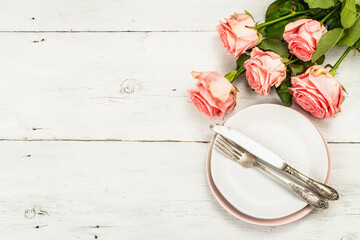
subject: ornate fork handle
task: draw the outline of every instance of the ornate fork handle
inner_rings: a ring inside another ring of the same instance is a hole
[[[311,187],[324,198],[332,200],[336,200],[339,199],[339,195],[337,191],[331,187],[321,183],[309,177],[308,177],[297,170],[288,165],[287,166],[284,170],[284,171],[298,179],[307,184]]]
[[[315,208],[320,209],[324,209],[328,207],[328,203],[326,200],[315,193],[294,182],[291,181],[272,171],[260,163],[256,161],[254,164],[255,167],[257,167],[262,170],[266,173],[283,183],[290,189],[302,198],[309,203],[309,205]]]

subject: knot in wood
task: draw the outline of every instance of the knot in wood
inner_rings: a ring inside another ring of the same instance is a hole
[[[35,208],[31,208],[33,209],[26,209],[24,212],[24,217],[28,219],[31,219],[35,217],[36,215],[36,213]]]
[[[132,94],[137,91],[141,89],[141,85],[136,80],[130,79],[125,79],[120,85],[120,93],[123,94]]]

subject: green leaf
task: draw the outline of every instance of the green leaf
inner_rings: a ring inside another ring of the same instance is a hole
[[[257,46],[261,49],[265,51],[268,50],[275,52],[283,58],[285,58],[289,56],[291,54],[289,54],[287,46],[280,40],[272,38],[268,38],[266,39],[265,39]]]
[[[325,60],[325,55],[323,55],[316,60],[316,64],[319,65],[323,64]]]
[[[292,64],[288,66],[290,69],[293,76],[296,76],[303,72],[304,68],[304,65],[298,64]]]
[[[319,8],[326,9],[331,7],[335,5],[338,1],[339,0],[305,0],[305,1],[309,6],[311,8]]]
[[[265,22],[268,22],[279,18],[280,17],[290,14],[290,12],[296,9],[296,11],[300,11],[307,10],[308,8],[306,4],[301,0],[295,0],[291,1],[287,0],[286,1],[282,0],[278,0],[270,4],[270,5],[267,10]],[[285,26],[289,23],[294,21],[303,16],[299,16],[293,18],[284,20],[280,22],[273,24],[270,25],[266,27],[266,33],[268,37],[272,37],[277,36],[283,33],[284,31]]]
[[[284,3],[285,3],[289,0],[277,0],[272,3],[271,3],[267,9],[266,13],[266,17],[267,17],[274,12],[278,11]]]
[[[288,107],[292,106],[292,96],[291,96],[289,87],[291,87],[291,81],[290,74],[288,74],[288,76],[286,80],[277,88],[276,87],[276,91],[279,97],[284,104],[284,105]]]
[[[267,26],[266,30],[265,31],[268,37],[273,37],[281,35],[281,37],[285,29],[285,26],[289,23],[294,21],[298,19],[298,17],[294,17],[294,18],[287,19],[271,25]]]
[[[354,46],[357,48],[360,48],[360,39],[359,39]]]
[[[356,8],[355,4],[355,0],[345,0],[342,4],[341,18],[341,22],[342,24],[345,28],[349,28],[355,23],[357,16]]]
[[[282,16],[290,14],[290,12],[295,10],[296,8],[296,11],[300,11],[303,10],[302,8],[301,10],[301,6],[299,10],[298,8],[299,8],[298,6],[299,4],[293,1],[287,1],[280,7],[279,11],[279,15]]]
[[[306,69],[310,67],[310,66],[314,64],[311,62],[304,62],[303,66],[304,64],[304,69]]]
[[[338,46],[352,46],[359,40],[360,36],[360,16],[358,16],[356,21],[354,25],[350,28],[345,31],[345,34],[343,38],[338,42]]]
[[[244,62],[250,58],[250,56],[245,53],[241,55],[240,55],[236,62],[237,66],[237,67],[238,72],[241,68],[244,68]]]
[[[360,5],[360,0],[355,0],[355,3],[358,5]],[[340,2],[343,2],[343,0],[340,0]]]
[[[342,28],[340,17],[340,15],[338,14],[334,15],[334,16],[328,19],[327,22],[327,27],[328,31],[333,29],[336,28]]]
[[[224,76],[224,77],[230,81],[231,82],[233,82],[236,74],[238,72],[236,71],[232,71],[228,73]]]
[[[316,13],[312,15],[311,18],[312,19],[320,21],[330,12],[329,10],[327,11],[328,10],[319,9],[319,11],[315,12]]]
[[[336,28],[332,30],[323,35],[319,43],[318,43],[316,51],[313,53],[312,58],[312,62],[314,62],[323,55],[335,45],[341,38],[344,34],[344,29],[338,28]]]
[[[285,0],[276,0],[276,1],[269,5],[269,6],[266,12],[266,20],[268,20],[268,18],[276,19],[276,15],[279,16],[287,15],[292,11],[296,10],[297,11],[302,11],[308,9],[307,4],[302,0],[291,0],[293,1]],[[275,15],[273,14],[276,13]]]

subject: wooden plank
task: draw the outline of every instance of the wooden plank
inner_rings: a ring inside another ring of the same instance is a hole
[[[284,239],[291,235],[291,239],[355,239],[359,237],[358,227],[360,223],[359,192],[358,170],[360,165],[353,157],[360,154],[359,144],[330,144],[333,164],[331,184],[339,190],[341,197],[339,201],[333,202],[328,210],[316,211],[295,223],[279,227],[257,227],[235,219],[219,206],[209,190],[205,175],[205,158],[208,144],[198,143],[131,143],[109,142],[0,142],[0,156],[2,163],[0,170],[0,210],[0,231],[6,239],[28,238],[33,239],[92,239],[96,236],[100,239],[137,239],[141,238],[174,239],[196,238],[203,239],[237,239],[241,238],[252,239]]]
[[[211,122],[207,117],[199,113],[187,98],[187,89],[195,87],[195,81],[189,73],[193,70],[203,71],[215,70],[222,74],[234,69],[234,58],[226,53],[216,33],[175,33],[31,33],[0,33],[0,51],[3,56],[0,60],[2,68],[0,72],[0,139],[99,139],[209,141],[211,136],[208,126]],[[336,119],[315,120],[328,141],[338,141],[343,142],[360,141],[360,125],[355,123],[360,122],[360,99],[355,96],[360,96],[360,86],[355,76],[360,75],[360,68],[353,68],[353,63],[360,61],[360,55],[348,57],[340,67],[340,73],[337,77],[345,86],[350,93],[343,105],[343,112],[337,115]],[[234,112],[247,106],[259,103],[281,103],[274,92],[268,97],[262,97],[252,92],[243,78],[239,79],[236,84],[240,91],[238,95],[238,104]],[[329,53],[328,62],[334,63],[342,48]]]
[[[215,31],[215,25],[218,24],[218,20],[228,17],[235,12],[243,12],[247,10],[251,12],[257,21],[263,21],[265,14],[266,8],[273,0],[238,1],[232,0],[217,1],[197,0],[156,0],[152,1],[142,0],[123,0],[119,1],[107,0],[82,0],[78,1],[64,0],[45,1],[41,0],[30,1],[22,0],[17,0],[9,1],[2,1],[0,12],[0,31]]]

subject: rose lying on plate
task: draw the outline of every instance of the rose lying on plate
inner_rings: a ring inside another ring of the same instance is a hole
[[[225,78],[219,74],[215,72],[197,72],[193,71],[192,74],[193,77],[198,80],[197,85],[197,89],[188,90],[188,95],[190,99],[197,108],[200,111],[204,113],[209,116],[211,120],[215,120],[217,115],[223,120],[225,114],[233,109],[236,103],[236,97],[237,91],[235,87]]]
[[[318,118],[324,119],[325,118],[335,117],[335,113],[339,112],[341,111],[340,106],[344,100],[344,96],[341,84],[335,80],[333,76],[324,68],[318,65],[314,65],[308,69],[305,73],[295,77],[291,78],[292,85],[291,92],[294,100],[306,111]]]

